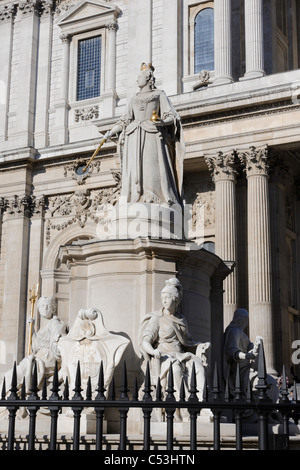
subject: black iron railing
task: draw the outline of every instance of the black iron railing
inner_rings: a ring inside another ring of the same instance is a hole
[[[282,384],[279,401],[275,403],[268,398],[263,346],[259,351],[258,370],[258,381],[254,394],[249,385],[247,395],[243,396],[241,389],[239,367],[237,371],[234,397],[229,397],[228,386],[222,392],[219,384],[218,369],[215,365],[211,386],[205,385],[203,400],[198,401],[195,367],[192,371],[188,396],[186,396],[183,385],[180,391],[180,397],[176,400],[175,395],[172,365],[169,372],[167,388],[163,393],[159,380],[156,387],[154,397],[151,382],[149,363],[146,369],[141,397],[139,398],[137,380],[135,382],[130,399],[128,391],[126,363],[124,363],[120,393],[117,398],[113,378],[108,395],[104,387],[103,368],[101,363],[96,394],[92,396],[91,383],[89,379],[84,397],[82,393],[80,363],[78,363],[74,392],[71,398],[67,379],[62,390],[59,382],[57,364],[54,373],[51,394],[47,397],[46,380],[41,391],[37,386],[37,370],[34,366],[30,395],[25,394],[25,380],[20,391],[17,386],[16,364],[14,365],[11,386],[7,393],[4,380],[1,394],[0,409],[4,407],[8,410],[7,433],[3,449],[10,450],[18,449],[18,440],[15,435],[16,413],[21,408],[26,408],[29,415],[28,434],[26,438],[26,449],[31,450],[36,448],[36,430],[37,414],[40,408],[47,408],[50,413],[50,425],[47,449],[57,451],[59,438],[58,417],[63,408],[72,409],[74,414],[73,422],[72,449],[79,450],[82,438],[80,432],[81,417],[84,409],[94,408],[96,418],[95,449],[101,451],[106,441],[103,424],[106,410],[114,408],[118,410],[120,423],[118,450],[124,451],[128,449],[127,428],[128,413],[130,409],[137,408],[142,410],[143,418],[143,449],[149,451],[151,447],[151,417],[154,409],[163,409],[166,417],[166,435],[165,450],[172,451],[174,447],[174,415],[177,408],[188,410],[190,427],[189,448],[194,452],[199,444],[197,433],[197,420],[202,408],[211,410],[213,418],[213,450],[221,450],[221,418],[223,412],[231,412],[235,425],[235,448],[241,451],[243,447],[243,436],[244,414],[246,410],[251,410],[257,415],[257,450],[268,450],[269,446],[268,424],[273,412],[280,416],[282,429],[281,438],[285,449],[289,449],[289,425],[292,415],[300,413],[300,402],[298,401],[296,383],[294,387],[292,400],[287,386],[285,368],[282,372]]]

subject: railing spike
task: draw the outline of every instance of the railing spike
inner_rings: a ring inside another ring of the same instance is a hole
[[[26,383],[25,378],[24,376],[22,383],[20,396],[22,400],[25,400],[26,398]]]
[[[17,385],[17,377],[16,360],[14,363],[12,375],[10,392],[9,398],[10,400],[14,400],[18,399],[18,393],[17,395],[18,390]]]
[[[47,398],[47,378],[45,377],[43,381],[42,394],[42,400],[46,400]]]
[[[69,381],[67,376],[66,375],[64,387],[64,392],[63,394],[64,400],[69,400]]]
[[[143,401],[152,401],[152,397],[151,393],[152,391],[151,386],[150,367],[149,361],[147,361],[145,377],[145,382],[143,391],[144,393],[143,397]]]
[[[186,396],[185,385],[184,378],[182,378],[180,388],[180,393],[179,395],[180,401],[185,401]]]
[[[173,367],[171,362],[168,375],[168,383],[166,393],[167,391],[166,401],[175,401],[174,391],[175,392],[174,386]]]
[[[241,398],[241,388],[240,371],[240,365],[238,361],[237,363],[236,371],[235,386],[235,400],[240,400]]]
[[[121,390],[120,399],[123,400],[128,400],[128,393],[127,393],[129,390],[127,384],[128,384],[127,379],[127,372],[126,361],[124,361],[123,366],[122,377]]]
[[[139,400],[138,393],[138,381],[136,376],[135,379],[133,393],[133,398],[132,396],[133,401],[137,401]]]
[[[92,398],[92,392],[91,379],[89,375],[88,379],[86,391],[86,400],[91,400]]]
[[[266,367],[264,350],[263,341],[261,340],[259,348],[258,357],[258,368],[257,366],[258,381],[257,385],[255,387],[259,392],[257,397],[261,400],[265,400],[267,397],[266,391],[268,387],[267,385],[266,378],[267,374],[266,371]]]
[[[30,388],[31,393],[30,398],[33,399],[39,399],[38,394],[38,385],[37,370],[37,366],[36,362],[34,362],[33,369],[32,379],[31,386],[31,390]]]
[[[191,377],[190,387],[189,394],[190,392],[189,401],[198,401],[198,397],[197,395],[198,391],[197,388],[196,371],[195,364],[193,361]]]
[[[81,385],[81,377],[80,362],[78,361],[77,365],[75,381],[74,395],[72,399],[75,400],[82,400],[83,398],[81,394],[82,390]]]
[[[116,397],[115,386],[115,380],[113,375],[112,380],[110,386],[109,394],[110,400],[114,401]]]
[[[6,394],[6,382],[5,377],[4,377],[2,385],[1,400],[5,400]]]
[[[159,376],[157,380],[156,391],[156,401],[162,401],[162,391],[161,380]]]
[[[105,400],[105,396],[104,394],[106,390],[104,386],[104,376],[103,365],[103,361],[101,361],[100,366],[98,380],[97,392],[96,399],[99,400]]]

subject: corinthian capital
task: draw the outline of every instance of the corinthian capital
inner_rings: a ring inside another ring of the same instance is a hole
[[[220,151],[216,155],[210,156],[205,156],[205,160],[214,181],[215,182],[222,180],[228,180],[235,181],[238,173],[237,168],[237,164],[235,151],[227,152],[229,153],[224,153]]]
[[[24,0],[19,3],[19,10],[25,15],[35,12],[39,12],[39,10],[40,4],[38,0]]]
[[[259,175],[264,176],[268,176],[269,172],[269,150],[267,145],[261,148],[257,148],[253,146],[248,150],[238,152],[238,157],[243,165],[245,166],[246,176],[249,177]]]
[[[12,19],[14,14],[15,14],[16,7],[15,4],[7,4],[1,7],[0,8],[0,22],[3,22],[8,21]]]

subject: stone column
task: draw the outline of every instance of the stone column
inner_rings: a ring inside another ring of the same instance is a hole
[[[41,2],[42,8],[40,22],[39,40],[38,61],[37,89],[36,108],[35,133],[35,148],[42,148],[48,146],[49,142],[49,131],[48,127],[49,123],[49,112],[50,90],[50,80],[52,41],[53,19],[52,12],[53,0],[42,0]]]
[[[272,245],[271,247],[272,265],[272,292],[274,323],[274,340],[276,345],[275,356],[276,363],[281,368],[281,363],[285,364],[289,364],[290,360],[290,347],[286,352],[283,345],[288,344],[290,324],[287,320],[289,315],[288,308],[288,296],[286,268],[286,239],[287,235],[286,212],[286,185],[289,181],[291,177],[289,167],[286,165],[287,157],[276,152],[272,153],[269,160],[270,190],[270,207],[272,216],[270,220]]]
[[[15,4],[8,4],[10,5],[5,5],[0,8],[0,17],[1,37],[0,60],[1,65],[0,70],[0,141],[3,141],[7,139],[7,132],[8,120],[7,116],[9,109],[10,76],[11,74],[11,62],[13,38],[13,21],[15,10]]]
[[[27,304],[27,280],[28,258],[28,247],[30,226],[31,197],[27,196],[16,196],[8,200],[6,209],[3,218],[3,227],[5,223],[5,237],[6,241],[5,248],[4,281],[3,289],[4,293],[3,300],[3,306],[1,320],[1,325],[5,332],[5,337],[7,357],[18,362],[24,357],[24,343],[25,323]],[[11,363],[6,366],[12,367]]]
[[[39,21],[40,5],[38,0],[26,0],[19,3],[18,19],[21,23],[20,28],[19,45],[18,52],[20,59],[18,69],[18,77],[19,83],[16,92],[16,118],[15,127],[11,132],[11,140],[14,140],[16,146],[34,147],[34,132],[35,118],[37,63],[38,53]]]
[[[269,172],[269,155],[267,147],[258,149],[252,147],[247,151],[239,152],[240,161],[245,165],[248,184],[248,284],[249,306],[249,321],[250,337],[253,342],[258,335],[263,337],[267,365],[269,373],[275,373],[274,360],[273,324],[272,311],[271,272],[270,219],[269,190],[268,170]]]
[[[216,221],[215,236],[215,253],[226,263],[232,264],[237,262],[237,235],[236,212],[236,160],[234,151],[226,154],[220,152],[215,156],[209,156],[205,158],[208,166],[212,174],[215,185],[216,198],[215,217]],[[234,270],[224,281],[224,323],[225,327],[229,324],[237,307],[237,296],[238,292],[237,285],[237,265]]]
[[[57,145],[58,144],[64,144],[68,142],[68,124],[69,102],[69,78],[70,56],[70,46],[71,36],[63,33],[59,36],[62,41],[62,60],[61,91],[60,100],[55,103],[56,112],[55,123],[55,127],[52,134],[51,139],[51,144]]]
[[[118,26],[117,22],[112,22],[106,25],[107,33],[107,40],[108,44],[107,47],[106,72],[106,77],[105,90],[102,96],[103,98],[103,117],[111,117],[115,115],[116,98],[116,37]]]
[[[245,0],[245,36],[246,58],[246,72],[244,78],[251,79],[261,77],[265,75],[264,66],[264,53],[263,30],[263,0]]]
[[[128,3],[128,49],[130,52],[128,60],[128,82],[127,91],[128,95],[133,94],[136,90],[136,82],[142,61],[147,63],[152,62],[152,42],[153,38],[152,21],[152,4],[153,0],[131,0]]]
[[[232,61],[231,18],[231,0],[214,0],[214,11],[215,15],[214,24],[215,71],[215,79],[212,85],[221,85],[231,83],[233,82],[232,73]]]
[[[43,250],[44,226],[45,198],[44,196],[36,197],[32,195],[31,202],[30,232],[28,262],[28,273],[27,284],[28,290],[33,288],[38,282],[40,286],[39,295],[41,295],[41,289],[42,289],[40,273],[42,268]],[[29,319],[31,307],[30,302],[27,302],[27,319]],[[25,341],[26,346],[24,351],[27,351],[28,341],[28,336],[26,336]],[[36,324],[37,328],[40,326]]]
[[[163,42],[162,53],[163,57],[162,64],[162,75],[163,83],[162,87],[169,97],[170,96],[180,93],[180,82],[181,84],[179,69],[180,45],[177,39],[180,29],[180,9],[179,0],[165,0],[162,2],[163,6],[163,24],[167,24],[168,28],[163,28]]]

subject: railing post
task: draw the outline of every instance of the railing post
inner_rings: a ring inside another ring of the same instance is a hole
[[[199,412],[199,407],[196,406],[199,402],[197,394],[198,393],[197,386],[196,377],[195,364],[193,363],[190,385],[189,393],[190,393],[188,400],[188,409],[190,416],[190,450],[194,452],[197,448],[197,415]]]
[[[289,450],[289,413],[288,409],[283,408],[282,410],[283,424],[283,428],[284,448],[285,450]],[[280,403],[285,404],[289,404],[290,402],[289,398],[288,397],[288,391],[286,377],[286,372],[285,367],[283,364],[282,377],[282,383],[281,394]]]
[[[268,387],[266,380],[266,369],[263,342],[261,341],[259,349],[258,358],[258,382],[255,387],[258,391],[258,435],[259,439],[258,440],[259,450],[268,450],[269,447],[268,442],[268,418],[269,410],[265,409],[264,405],[266,405],[271,401],[268,397],[266,392]]]
[[[151,408],[143,407],[142,409],[143,413],[144,423],[143,450],[147,451],[150,450],[150,442],[151,438],[150,434],[151,422],[151,416],[152,410]],[[145,385],[143,391],[144,393],[143,398],[143,402],[152,402],[152,397],[151,392],[152,394],[151,384],[150,369],[149,362],[147,362],[146,372],[145,377]]]
[[[48,407],[50,412],[51,419],[50,434],[50,439],[49,450],[56,450],[57,440],[57,422],[58,418],[59,406],[55,405],[56,406],[50,406]],[[49,399],[50,402],[55,401],[60,399],[59,394],[59,392],[58,366],[56,361],[54,372],[52,390],[51,388],[52,393]],[[46,384],[46,381],[43,383]]]
[[[236,450],[242,450],[242,417],[243,411],[239,409],[236,409],[235,412],[236,434]],[[237,403],[241,403],[242,399],[242,395],[240,379],[240,370],[239,361],[237,364],[236,376],[235,389],[235,396],[234,401]]]
[[[167,425],[167,450],[169,451],[173,450],[174,431],[173,427],[174,415],[176,409],[175,406],[173,407],[166,407]],[[170,365],[168,377],[168,386],[166,391],[166,393],[167,391],[166,402],[176,402],[176,400],[174,394],[175,390],[174,387],[174,383],[172,363]]]
[[[79,451],[80,441],[80,423],[82,408],[82,406],[73,406],[72,408],[74,415],[73,439],[73,450],[77,451],[78,449]],[[81,377],[80,364],[78,360],[77,370],[76,371],[75,386],[74,391],[75,393],[71,400],[77,401],[79,402],[83,400],[83,398],[81,392],[82,391],[81,384]]]
[[[11,383],[10,394],[7,400],[10,404],[6,407],[9,412],[9,416],[8,437],[8,442],[7,446],[8,450],[13,450],[14,448],[15,425],[15,421],[16,413],[19,407],[17,404],[13,404],[13,402],[17,402],[18,398],[17,380],[16,361],[14,364]]]
[[[126,450],[127,436],[127,416],[129,408],[124,406],[119,408],[120,420],[120,437],[119,450],[124,451],[122,450]],[[126,362],[124,362],[122,380],[121,392],[120,397],[120,401],[124,401],[125,402],[129,400],[127,392],[128,392],[127,383],[127,373]]]
[[[39,400],[38,394],[37,379],[37,367],[35,362],[34,365],[32,378],[31,393],[28,399],[29,403],[27,407],[29,414],[29,429],[28,446],[28,450],[35,450],[35,439],[36,421],[36,417],[39,406],[34,405],[30,403],[32,403]]]
[[[96,418],[96,450],[102,450],[103,445],[102,440],[103,442],[103,427],[104,411],[104,407],[100,407],[97,405],[95,406]],[[106,390],[104,386],[104,378],[103,365],[103,361],[101,361],[98,380],[97,394],[94,401],[98,402],[105,401],[105,392]]]
[[[215,408],[214,405],[212,408],[214,424],[214,450],[220,450],[220,419],[221,409],[218,407]],[[217,363],[215,363],[213,382],[212,390],[213,398],[213,403],[218,404],[220,401],[220,391],[219,387],[218,368]]]

